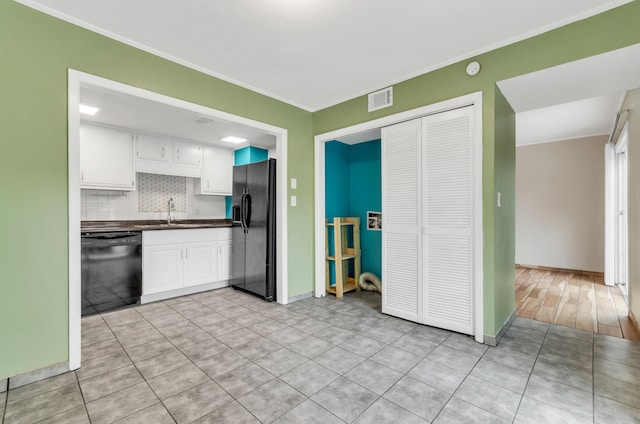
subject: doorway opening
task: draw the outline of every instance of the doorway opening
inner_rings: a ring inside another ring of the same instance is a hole
[[[476,141],[473,154],[469,156],[469,163],[473,163],[472,200],[474,207],[470,219],[473,223],[471,228],[472,240],[469,253],[471,283],[470,308],[470,328],[477,342],[484,342],[483,303],[482,198],[482,148],[480,143],[482,131],[482,93],[476,93],[370,121],[315,136],[315,292],[316,297],[326,296],[326,278],[327,266],[325,233],[326,229],[326,177],[325,173],[326,159],[325,143],[349,136],[356,137],[369,131],[379,131],[383,128],[415,119],[451,111],[473,105],[473,136]],[[383,259],[384,264],[385,211],[382,209]],[[382,286],[382,301],[385,301],[384,276]],[[422,302],[422,297],[418,294],[419,302]]]
[[[91,88],[108,92],[114,96],[133,98],[161,107],[172,108],[204,117],[208,120],[231,127],[243,127],[255,134],[266,135],[275,141],[269,155],[278,159],[279,166],[276,178],[277,274],[277,303],[288,304],[287,232],[287,130],[260,122],[160,94],[71,69],[68,73],[68,188],[69,238],[68,242],[69,272],[69,369],[74,370],[80,368],[81,356],[81,270],[80,227],[81,219],[80,160],[79,137],[81,120],[79,106],[84,89]]]
[[[619,155],[623,145],[614,146],[612,133],[618,132],[616,114],[622,110],[628,91],[640,86],[638,55],[640,44],[498,82],[498,86],[516,113],[517,128],[516,161],[516,263],[527,266],[516,270],[516,305],[519,316],[604,334],[635,339],[639,336],[629,321],[627,301],[623,292],[624,286],[615,285],[620,277],[620,268],[627,269],[620,254],[625,255],[629,228],[619,218],[621,212],[626,217],[626,199],[618,204],[619,193],[618,174],[626,165],[626,155]],[[529,135],[522,132],[540,130],[544,137],[540,140],[521,143]],[[528,121],[523,118],[547,110],[546,120]]]

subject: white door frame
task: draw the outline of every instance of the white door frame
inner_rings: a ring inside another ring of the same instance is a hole
[[[619,196],[619,171],[618,158],[620,151],[628,149],[628,131],[626,122],[622,121],[614,129],[612,141],[605,145],[605,284],[610,286],[620,283],[619,232],[619,210],[618,206]],[[628,257],[627,259],[627,274],[628,272]],[[618,133],[617,128],[621,128]],[[627,226],[627,236],[628,234],[628,224]]]
[[[605,245],[604,278],[605,285],[614,285],[616,280],[616,238],[617,227],[616,208],[616,179],[616,166],[615,161],[616,157],[615,150],[615,144],[608,142],[605,146],[605,219],[604,225],[605,233]]]
[[[627,124],[625,124],[615,145],[615,154],[613,158],[615,170],[614,214],[615,218],[615,240],[614,245],[615,257],[614,261],[615,277],[614,279],[616,284],[624,284],[626,290],[628,287],[628,271],[629,267],[628,248],[628,139]],[[620,195],[621,187],[625,192],[625,198],[627,202],[624,216],[620,216]],[[625,155],[625,173],[621,176],[620,159],[620,155]],[[620,228],[622,219],[626,220],[625,234],[621,233]],[[624,248],[624,260],[622,255],[621,248],[622,244],[627,244]],[[624,182],[620,181],[622,176],[625,180]],[[623,291],[623,295],[627,295],[626,291]]]
[[[287,215],[288,209],[287,198],[288,186],[287,155],[288,131],[282,128],[171,97],[121,83],[72,69],[68,69],[68,215],[69,237],[68,241],[69,277],[69,370],[79,369],[81,361],[81,267],[80,226],[81,220],[79,134],[80,117],[78,108],[82,85],[90,85],[128,94],[224,120],[250,126],[275,136],[277,160],[279,164],[276,175],[277,263],[277,303],[288,304],[288,274]]]
[[[475,213],[473,219],[474,256],[473,260],[474,270],[474,327],[476,341],[483,342],[484,329],[483,314],[483,210],[482,195],[483,191],[482,174],[482,91],[380,118],[321,134],[314,136],[315,216],[315,272],[314,293],[315,297],[321,297],[326,295],[325,286],[325,177],[325,143],[329,141],[349,135],[375,129],[405,121],[466,106],[474,106],[474,126],[475,138],[478,142],[478,148],[474,155],[475,164],[474,175],[474,207]]]

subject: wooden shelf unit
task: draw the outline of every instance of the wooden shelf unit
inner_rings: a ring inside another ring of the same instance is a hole
[[[342,298],[344,293],[355,290],[359,291],[358,279],[360,275],[361,271],[360,228],[360,219],[357,217],[335,217],[331,223],[326,219],[325,232],[325,258],[326,292],[335,294],[337,298]],[[330,279],[330,264],[332,261],[335,265],[335,272],[336,284],[332,287]],[[331,230],[333,230],[333,255],[330,255],[329,242],[329,235]],[[353,267],[354,275],[349,275],[349,261],[353,261]],[[348,245],[349,235],[353,241],[351,246]]]

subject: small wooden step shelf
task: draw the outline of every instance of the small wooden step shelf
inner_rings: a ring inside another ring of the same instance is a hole
[[[355,290],[359,291],[358,279],[360,275],[361,271],[360,228],[360,218],[356,217],[335,217],[331,223],[326,219],[325,234],[325,247],[326,267],[325,271],[326,279],[326,292],[334,294],[338,298],[342,298],[344,293]],[[330,275],[330,264],[332,261],[335,265],[335,285],[331,286]],[[330,255],[329,242],[329,235],[331,230],[333,233],[333,255]],[[353,275],[349,273],[351,267]],[[352,267],[349,266],[352,260]],[[348,244],[351,239],[351,245]]]

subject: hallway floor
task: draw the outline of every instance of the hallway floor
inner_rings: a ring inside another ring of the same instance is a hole
[[[640,336],[629,319],[627,304],[618,287],[604,285],[603,278],[586,275],[579,275],[563,272],[546,271],[516,266],[516,300],[517,316],[540,321],[636,341],[640,341]]]
[[[349,293],[341,300],[331,296],[320,299],[312,298],[286,306],[266,302],[231,289],[222,289],[82,319],[82,369],[0,393],[0,419],[5,423],[206,423],[417,423],[587,423],[640,422],[640,384],[640,343],[518,317],[496,348],[476,343],[470,337],[401,320],[380,314],[380,294],[367,292]]]

